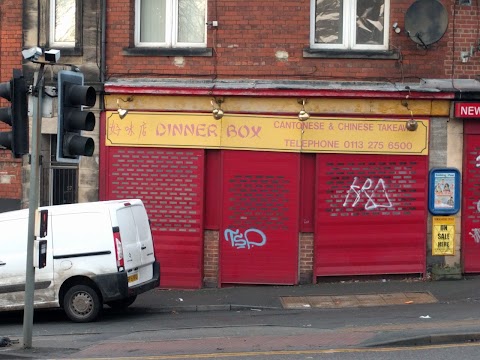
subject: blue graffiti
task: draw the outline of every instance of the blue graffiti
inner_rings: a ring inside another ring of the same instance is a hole
[[[226,241],[230,241],[232,246],[238,249],[246,249],[244,248],[250,249],[255,246],[259,247],[265,245],[267,240],[266,235],[260,230],[254,228],[251,228],[245,231],[246,232],[241,234],[239,229],[235,230],[227,229],[224,232],[224,236]],[[261,236],[262,240],[261,242],[248,241],[248,233],[256,233]]]

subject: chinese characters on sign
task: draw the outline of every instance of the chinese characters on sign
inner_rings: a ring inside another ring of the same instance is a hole
[[[417,155],[428,155],[428,128],[429,124],[427,120],[417,120],[419,124],[417,131],[407,131],[405,120],[365,119],[311,118],[304,123],[290,117],[259,115],[242,115],[230,114],[225,116],[220,120],[216,120],[209,114],[130,112],[127,118],[121,119],[116,112],[107,112],[106,146],[133,146],[228,149],[288,152],[390,154]]]

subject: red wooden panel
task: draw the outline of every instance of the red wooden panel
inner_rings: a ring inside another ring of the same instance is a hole
[[[103,141],[102,143],[101,141],[99,149],[99,200],[106,200],[107,182],[107,177],[106,175],[108,171],[108,148]],[[106,116],[105,112],[100,112],[99,131],[99,139],[105,139],[105,125],[106,121],[105,120]]]
[[[464,134],[480,134],[480,121],[479,121],[476,119],[465,119],[463,120],[464,126]]]
[[[315,259],[314,276],[420,273],[425,272],[426,250],[427,189],[428,183],[428,157],[423,156],[348,155],[342,154],[318,154],[317,160],[316,224],[315,235]]]
[[[298,258],[299,181],[300,161],[300,154],[264,152],[234,151],[222,151],[223,181],[223,199],[222,226],[220,234],[220,283],[279,284],[297,284]]]
[[[151,223],[152,233],[154,238],[156,257],[161,261],[161,281],[160,286],[164,288],[201,288],[203,280],[203,254],[204,150],[113,147],[107,147],[108,157],[106,199],[141,198],[145,204]]]
[[[480,272],[480,208],[479,204],[480,198],[480,135],[465,135],[464,148],[464,161],[462,199],[462,242],[462,252],[464,268],[464,272],[469,273],[475,273]]]
[[[315,197],[315,170],[316,154],[301,154],[301,187],[300,192],[301,196],[300,209],[300,232],[314,232]]]
[[[219,190],[221,187],[221,154],[220,150],[206,150],[205,163],[205,217],[204,228],[211,230],[219,230],[221,219],[221,194]]]

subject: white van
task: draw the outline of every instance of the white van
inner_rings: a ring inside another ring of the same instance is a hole
[[[133,303],[137,295],[159,286],[160,273],[160,265],[155,259],[154,246],[148,217],[142,201],[137,199],[84,203],[43,207],[39,210],[48,210],[47,235],[40,240],[47,240],[47,254],[46,266],[35,270],[35,283],[34,304],[35,308],[62,307],[69,318],[75,322],[88,322],[96,319],[104,304],[114,308],[125,308]],[[23,309],[26,274],[26,261],[29,213],[27,209],[0,214],[0,311]]]

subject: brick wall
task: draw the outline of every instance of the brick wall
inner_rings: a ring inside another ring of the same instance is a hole
[[[218,231],[205,231],[204,236],[204,267],[203,272],[204,280],[203,278],[204,286],[209,287],[216,287],[218,283],[218,277],[219,255],[219,235]]]
[[[299,246],[299,280],[300,284],[308,284],[313,282],[313,275],[314,237],[314,233],[300,233]]]
[[[6,0],[1,2],[0,3],[0,14],[1,18],[0,27],[1,41],[0,46],[2,55],[0,59],[1,63],[0,70],[1,82],[11,79],[13,68],[21,68],[22,62],[22,55],[21,53],[23,40],[22,29],[22,2],[17,0]]]
[[[477,0],[472,0],[472,6],[454,4],[454,0],[442,1],[448,12],[449,23],[446,34],[436,43],[425,49],[408,38],[404,28],[405,13],[413,1],[391,0],[390,24],[397,23],[402,31],[397,35],[390,26],[390,49],[400,52],[400,60],[338,59],[303,58],[303,49],[309,46],[310,17],[310,0],[258,1],[210,0],[208,6],[208,20],[217,20],[220,26],[208,30],[208,47],[213,48],[213,57],[184,57],[181,61],[173,56],[125,56],[123,49],[133,44],[134,30],[134,0],[125,0],[108,3],[107,60],[109,77],[149,77],[250,78],[330,80],[348,80],[417,81],[421,78],[450,78],[452,74],[456,78],[474,77],[480,70],[480,55],[476,55],[467,63],[461,63],[460,52],[478,43],[478,31],[479,25]]]
[[[472,0],[472,5],[450,5],[449,20],[447,35],[447,49],[444,60],[446,76],[455,78],[472,79],[478,78],[480,74],[480,54],[478,51],[480,44],[480,15],[479,0]],[[475,54],[465,62],[461,62],[461,52],[466,52],[470,51],[472,45],[475,50]]]
[[[6,151],[0,151],[0,199],[21,199],[21,192],[22,166],[20,162],[11,160],[5,155]]]
[[[22,29],[22,1],[14,0],[5,0],[0,3],[0,51],[2,56],[0,58],[0,82],[5,82],[11,79],[14,68],[22,69],[22,55],[21,53],[23,40]],[[0,150],[0,199],[21,199],[22,171],[22,165],[21,160],[13,159],[10,152],[5,150]],[[10,131],[11,127],[0,121],[0,131]],[[10,106],[10,103],[3,99],[0,99],[0,107]]]

